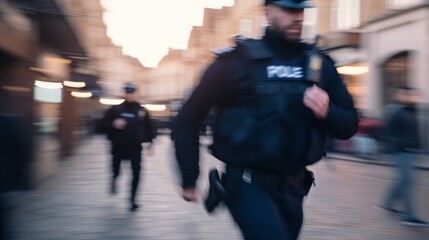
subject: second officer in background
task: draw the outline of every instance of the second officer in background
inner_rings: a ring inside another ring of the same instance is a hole
[[[136,202],[137,190],[140,179],[141,165],[142,143],[146,142],[150,143],[149,148],[151,148],[152,141],[155,137],[155,130],[148,111],[137,102],[137,89],[135,85],[131,83],[126,83],[124,87],[125,95],[125,101],[119,105],[111,107],[106,113],[102,121],[102,127],[111,143],[112,165],[111,164],[112,175],[110,185],[111,194],[116,194],[116,181],[119,174],[121,161],[128,158],[131,162],[133,176],[131,185],[130,202],[130,210],[134,211],[139,207]]]

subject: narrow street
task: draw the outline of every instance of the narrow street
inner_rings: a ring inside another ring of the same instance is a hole
[[[220,239],[241,239],[240,233],[232,221],[226,209],[220,209],[212,216],[207,215],[201,203],[195,204],[184,202],[179,196],[176,167],[171,142],[167,136],[158,136],[152,156],[144,155],[143,174],[139,197],[141,208],[136,212],[128,212],[128,194],[131,175],[129,163],[124,162],[118,185],[119,194],[115,196],[108,195],[108,171],[110,159],[107,141],[101,136],[95,136],[77,149],[76,154],[65,161],[59,163],[59,171],[39,188],[26,194],[19,202],[13,212],[13,227],[16,240],[71,240],[98,239],[102,240],[137,239],[159,240]],[[322,161],[312,167],[318,181],[305,202],[305,220],[300,239],[311,240],[345,239],[368,240],[379,239],[400,240],[407,239],[418,240],[429,239],[429,229],[410,228],[400,225],[400,219],[378,208],[386,187],[392,180],[392,167],[367,164],[331,159]],[[429,171],[416,170],[416,184],[414,198],[417,213],[424,219],[429,220]],[[204,175],[200,180],[201,192],[203,196],[207,184],[205,175],[210,167],[222,165],[207,153],[203,143],[201,153],[202,157],[201,168]]]

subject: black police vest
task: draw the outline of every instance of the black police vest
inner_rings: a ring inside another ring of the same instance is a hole
[[[245,58],[248,60],[242,68],[246,73],[235,75],[242,75],[237,81],[236,96],[230,105],[218,109],[218,115],[214,126],[213,143],[210,148],[213,155],[225,163],[253,168],[293,173],[300,168],[314,163],[321,159],[324,153],[325,138],[326,134],[322,127],[318,125],[317,121],[310,109],[303,104],[303,95],[306,89],[315,83],[306,80],[307,62],[305,55],[289,61],[281,60],[271,53],[261,40],[247,40],[241,43]]]
[[[123,118],[127,123],[124,129],[119,130],[117,129],[112,129],[108,134],[108,139],[112,141],[115,145],[119,146],[136,145],[140,144],[144,142],[150,142],[152,133],[145,129],[146,121],[145,123],[147,113],[145,109],[141,107],[138,103],[123,103],[116,106],[115,105],[113,111],[114,119],[119,118]]]

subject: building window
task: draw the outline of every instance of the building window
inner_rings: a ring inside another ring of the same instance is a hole
[[[388,8],[393,9],[400,9],[410,7],[410,6],[420,4],[426,2],[423,0],[388,0]]]
[[[358,26],[360,22],[360,0],[333,0],[332,17],[332,21],[331,25],[333,30],[343,30],[352,28]]]
[[[382,86],[383,92],[382,98],[383,96],[382,103],[387,105],[392,99],[391,95],[394,90],[395,89],[401,86],[410,86],[411,83],[410,78],[410,71],[411,67],[410,62],[411,62],[412,52],[408,51],[404,51],[398,53],[391,57],[383,63],[381,67],[382,73]]]
[[[240,22],[240,29],[239,31],[240,35],[248,37],[251,37],[252,35],[252,26],[253,24],[251,19],[241,19]]]

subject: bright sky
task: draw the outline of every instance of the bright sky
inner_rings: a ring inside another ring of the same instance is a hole
[[[104,20],[108,27],[107,31],[114,43],[123,47],[123,53],[135,57],[146,67],[156,67],[158,64],[167,53],[169,48],[178,49],[187,49],[189,37],[193,26],[201,26],[203,20],[204,8],[220,8],[223,6],[232,6],[235,0],[100,0],[106,11],[104,15]]]

